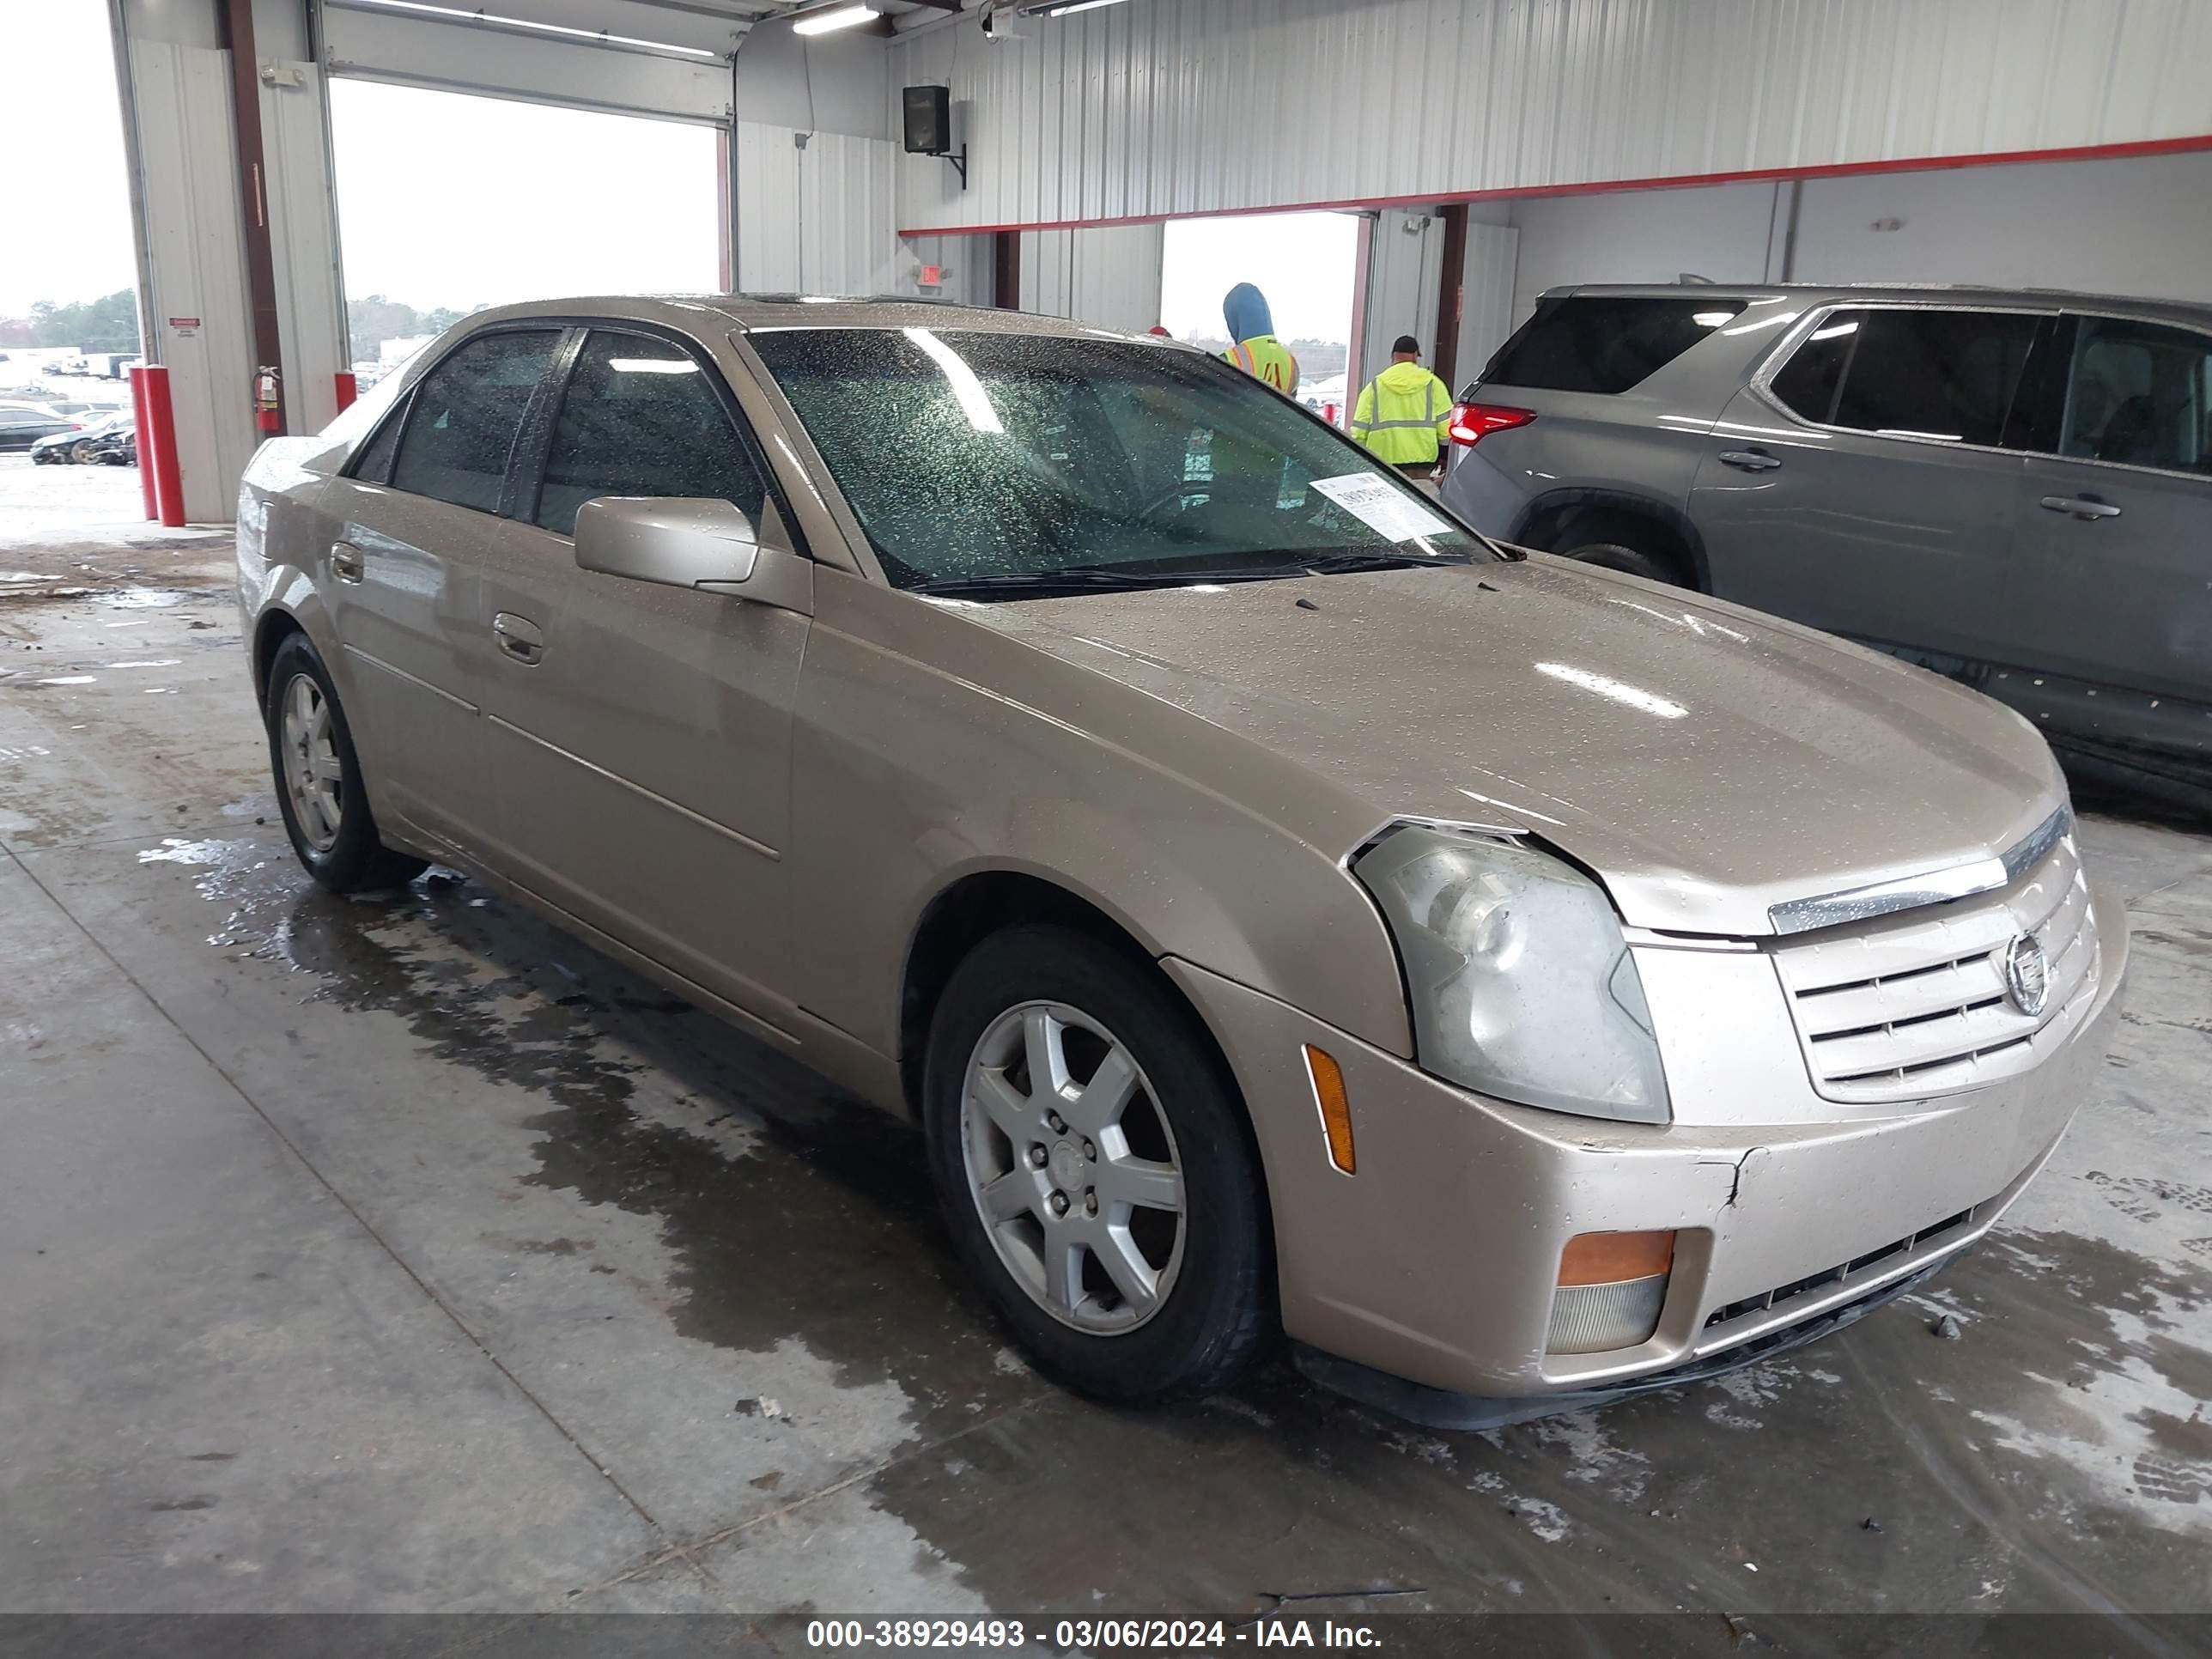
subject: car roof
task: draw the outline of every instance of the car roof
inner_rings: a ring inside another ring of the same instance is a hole
[[[728,295],[599,295],[551,298],[485,309],[472,314],[456,327],[541,318],[562,319],[598,318],[661,324],[691,331],[763,331],[800,327],[884,329],[923,327],[1139,342],[1160,347],[1176,343],[1157,337],[1103,329],[1066,319],[908,295],[833,296],[781,293]]]
[[[1744,284],[1678,283],[1656,284],[1578,284],[1550,289],[1538,297],[1544,300],[1570,295],[1740,299],[1754,301],[1789,300],[1814,304],[1834,302],[1947,303],[1970,306],[2111,313],[2204,327],[2212,325],[2212,305],[2188,301],[2033,288],[2008,288],[1948,283],[1834,284]]]

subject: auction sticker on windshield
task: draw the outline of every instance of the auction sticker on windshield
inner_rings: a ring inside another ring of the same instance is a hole
[[[1427,535],[1449,533],[1454,526],[1421,505],[1389,479],[1369,473],[1312,479],[1309,486],[1355,516],[1371,529],[1395,542]]]

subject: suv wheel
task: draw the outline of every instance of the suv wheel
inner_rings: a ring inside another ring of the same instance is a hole
[[[1562,550],[1564,556],[1670,585],[1689,586],[1686,576],[1672,561],[1617,540],[1603,540]]]
[[[1253,1360],[1272,1322],[1271,1255],[1259,1174],[1239,1102],[1190,1012],[1142,965],[1071,929],[1025,925],[988,938],[957,969],[933,1018],[924,1069],[924,1126],[934,1179],[957,1252],[1029,1353],[1046,1372],[1090,1395],[1133,1405],[1225,1384]]]
[[[423,860],[384,847],[368,810],[357,756],[325,666],[307,635],[295,633],[279,646],[270,667],[264,713],[277,799],[288,833],[300,861],[319,884],[341,894],[401,886],[427,867]]]

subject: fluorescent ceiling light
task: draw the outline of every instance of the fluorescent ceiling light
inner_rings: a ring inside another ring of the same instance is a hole
[[[861,24],[872,20],[877,15],[868,5],[854,4],[837,9],[810,14],[797,20],[792,25],[793,33],[803,35],[819,34]]]
[[[971,367],[935,333],[926,328],[908,327],[902,331],[940,366],[955,397],[972,428],[978,432],[1002,434],[1004,426],[983,386]]]
[[[425,15],[466,24],[487,25],[503,29],[532,32],[603,44],[638,48],[708,60],[718,55],[708,50],[513,16],[482,9],[429,3],[428,0],[340,0],[361,9],[396,10]]]
[[[1050,18],[1055,18],[1121,3],[1121,0],[1064,0],[1064,3],[1050,4],[1042,9],[1042,15]]]

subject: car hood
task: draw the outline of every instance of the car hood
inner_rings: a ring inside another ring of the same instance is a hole
[[[1322,774],[1370,819],[1348,833],[1344,821],[1300,830],[1349,836],[1342,854],[1395,816],[1476,824],[1537,837],[1601,875],[1629,923],[1656,929],[1746,936],[1774,933],[1770,907],[1984,861],[2028,836],[2064,796],[2048,746],[2024,720],[1992,702],[1903,663],[1777,619],[1626,576],[1536,555],[1527,561],[1117,592],[977,606],[970,618],[1090,673],[1108,678]]]

